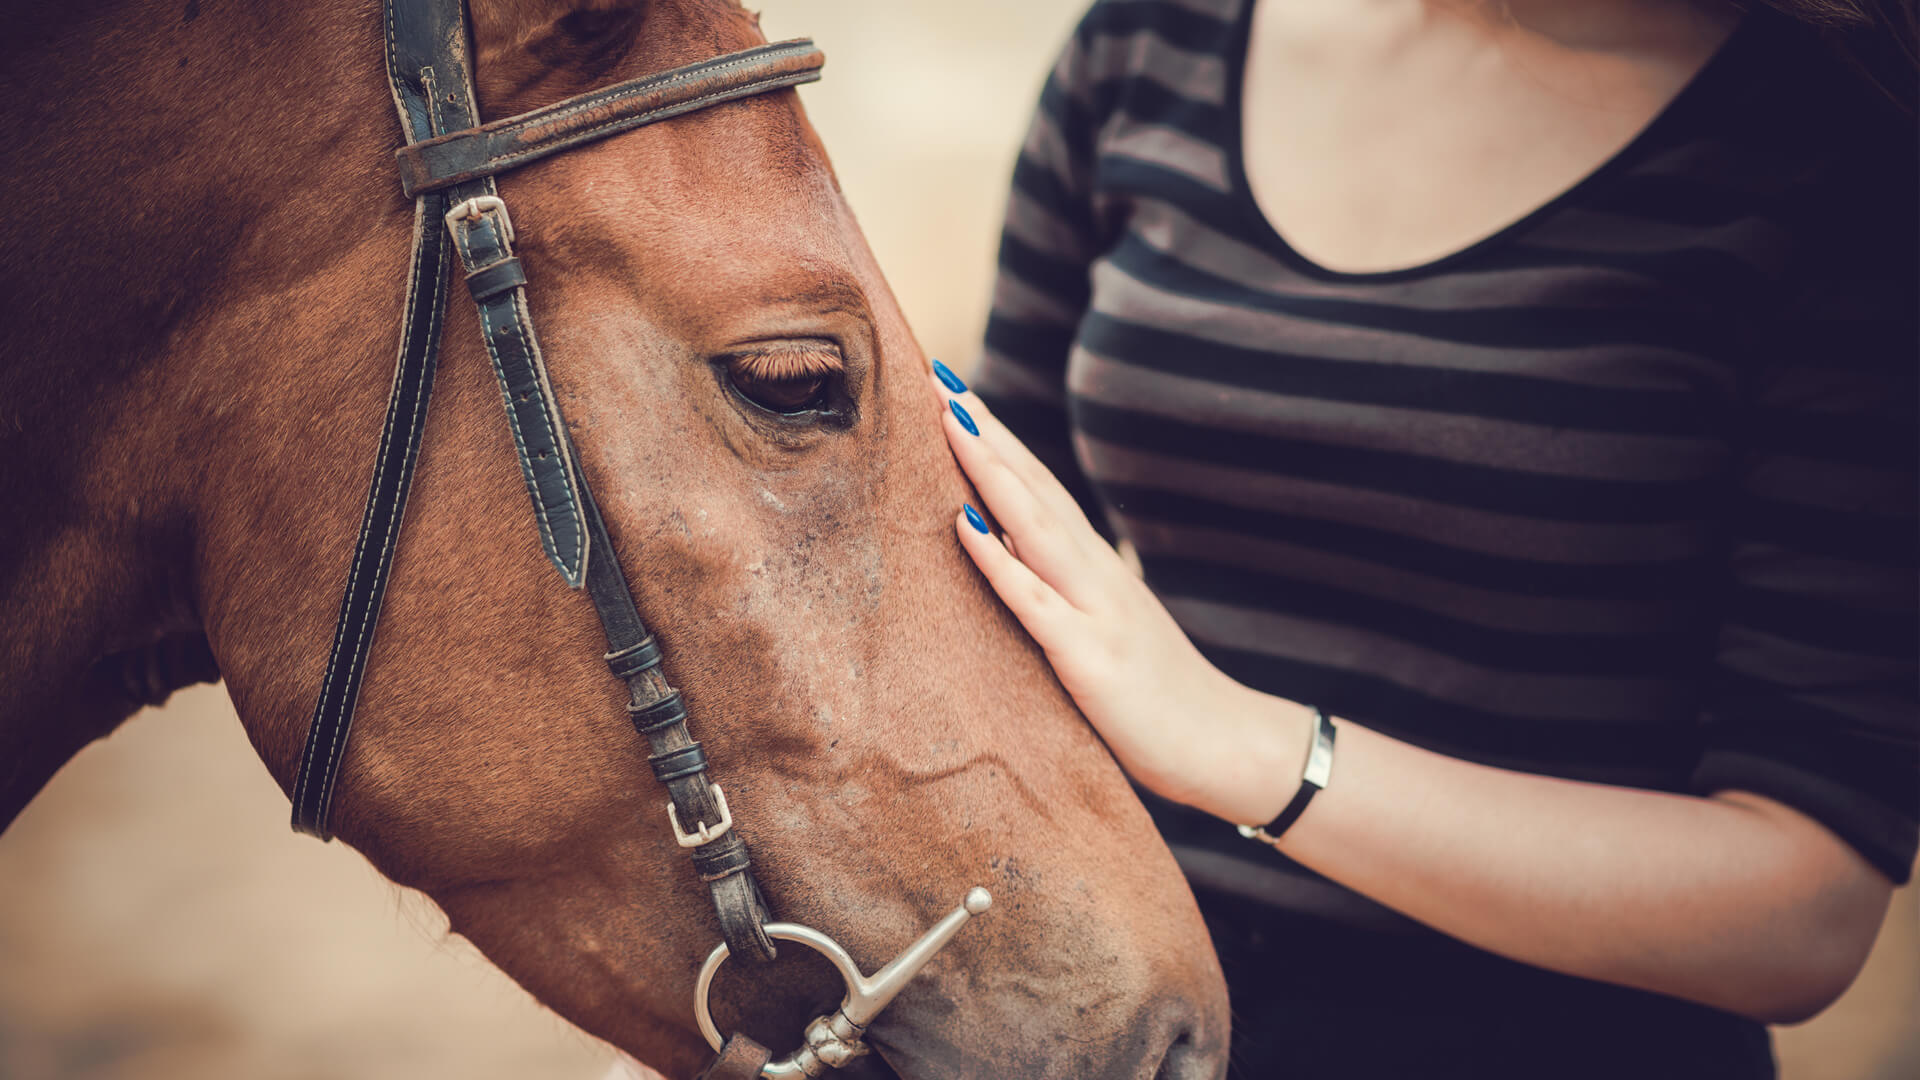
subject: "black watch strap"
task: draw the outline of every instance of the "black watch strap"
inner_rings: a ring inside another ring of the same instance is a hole
[[[1273,820],[1261,827],[1242,825],[1237,827],[1243,836],[1272,844],[1299,819],[1315,795],[1330,783],[1336,729],[1331,719],[1320,709],[1315,706],[1307,758],[1299,788],[1294,796]]]

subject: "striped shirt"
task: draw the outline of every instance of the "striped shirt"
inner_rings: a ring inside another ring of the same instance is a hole
[[[1896,881],[1910,874],[1920,805],[1920,708],[1916,708],[1916,173],[1911,126],[1774,16],[1751,15],[1679,97],[1615,158],[1522,220],[1450,257],[1388,273],[1331,273],[1292,251],[1255,206],[1242,168],[1238,103],[1251,4],[1243,0],[1097,3],[1052,70],[1015,170],[977,390],[1113,532],[1137,547],[1148,581],[1205,655],[1237,680],[1451,756],[1528,772],[1673,792],[1755,791],[1812,815]],[[1283,878],[1269,902],[1367,916],[1368,903],[1203,816],[1155,808],[1195,882]]]

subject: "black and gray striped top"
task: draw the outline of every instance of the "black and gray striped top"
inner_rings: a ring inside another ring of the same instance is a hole
[[[1206,655],[1239,680],[1458,757],[1533,772],[1672,791],[1753,790],[1821,820],[1897,881],[1910,873],[1920,804],[1916,693],[1916,170],[1911,125],[1773,16],[1752,15],[1680,97],[1614,160],[1499,234],[1427,266],[1387,273],[1330,273],[1293,252],[1256,209],[1242,171],[1237,101],[1248,23],[1245,0],[1097,3],[1053,69],[1015,171],[978,390],[1140,552],[1148,580]],[[1166,816],[1171,841],[1289,874],[1298,870],[1216,822]]]

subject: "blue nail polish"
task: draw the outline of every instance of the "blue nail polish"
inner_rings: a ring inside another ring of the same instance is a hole
[[[971,435],[978,436],[979,430],[976,424],[969,414],[956,400],[950,399],[949,404],[952,412],[962,427]]]
[[[933,371],[940,382],[950,391],[956,394],[965,393],[968,389],[965,383],[945,365],[935,358],[931,363]]]
[[[987,524],[981,516],[970,504],[965,504],[964,509],[964,514],[970,525],[980,533],[985,536],[989,531]]]

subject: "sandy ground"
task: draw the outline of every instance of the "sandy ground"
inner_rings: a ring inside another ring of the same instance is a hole
[[[251,753],[221,689],[202,686],[137,719],[75,760],[0,839],[0,1080],[395,1080],[455,1076],[469,1080],[600,1079],[615,1061],[608,1049],[549,1014],[453,936],[431,904],[382,880],[353,851],[295,836],[286,827],[287,802]],[[970,0],[969,4],[867,0],[771,0],[764,20],[772,38],[813,34],[831,56],[827,80],[802,92],[867,233],[925,347],[950,361],[970,362],[983,319],[1004,180],[1040,78],[1083,0]],[[1920,916],[1907,889],[1864,976],[1838,1007],[1778,1039],[1786,1080],[1889,1080],[1920,1075]]]

